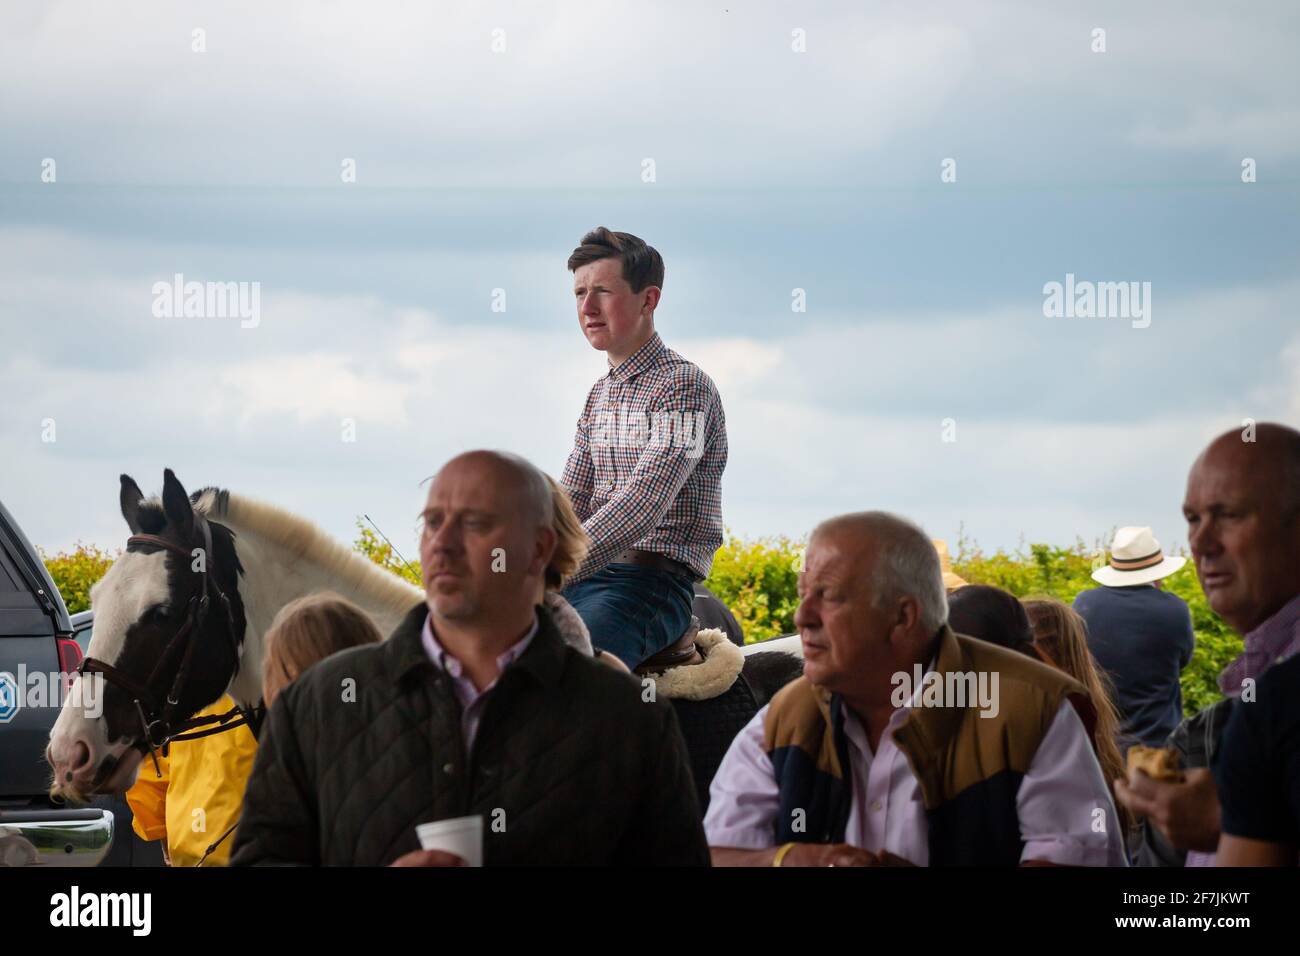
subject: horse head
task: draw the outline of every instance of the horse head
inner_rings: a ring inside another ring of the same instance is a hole
[[[75,681],[103,681],[98,694],[69,693],[54,726],[45,756],[53,769],[51,796],[80,800],[93,793],[120,793],[132,784],[142,757],[164,744],[196,712],[220,698],[238,672],[246,623],[238,582],[242,573],[231,530],[199,513],[172,470],[167,469],[161,499],[146,499],[133,479],[121,475],[120,509],[131,533],[124,551],[90,593],[95,620],[86,658]],[[101,701],[94,714],[83,701]]]

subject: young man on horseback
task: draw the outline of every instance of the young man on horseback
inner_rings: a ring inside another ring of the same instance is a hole
[[[723,407],[715,384],[701,369],[664,345],[654,326],[654,313],[660,299],[665,266],[659,253],[636,236],[600,227],[587,234],[569,258],[580,326],[590,346],[607,354],[609,370],[590,390],[577,426],[575,441],[561,478],[593,546],[563,595],[585,620],[594,644],[635,667],[681,639],[690,622],[694,582],[708,577],[713,555],[724,539],[719,490],[728,452]]]

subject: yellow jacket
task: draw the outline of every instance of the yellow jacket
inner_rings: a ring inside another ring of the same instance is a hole
[[[143,760],[135,782],[125,795],[134,815],[133,830],[146,841],[165,838],[172,866],[195,866],[212,843],[219,839],[238,819],[246,784],[253,766],[257,743],[248,727],[243,726],[202,738],[171,743],[169,757],[157,754],[163,777],[159,778],[147,753]],[[207,859],[203,865],[227,865],[236,834],[232,832]],[[235,705],[233,699],[225,695],[195,716],[221,715]]]

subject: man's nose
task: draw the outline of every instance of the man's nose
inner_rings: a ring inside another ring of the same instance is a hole
[[[598,301],[594,293],[590,293],[583,297],[581,307],[582,314],[587,315],[594,315],[599,313]]]
[[[459,536],[454,527],[449,524],[437,532],[432,539],[432,544],[434,552],[448,552],[456,550],[459,540]]]
[[[455,527],[455,522],[446,522],[435,530],[428,532],[422,544],[430,556],[440,553],[455,551],[458,539]]]
[[[1194,558],[1215,552],[1218,548],[1217,531],[1214,527],[1212,519],[1205,519],[1193,528],[1189,526],[1189,546]]]
[[[813,608],[809,602],[804,601],[798,604],[794,617],[794,622],[796,629],[801,630],[805,628],[816,626],[819,622],[818,618]]]

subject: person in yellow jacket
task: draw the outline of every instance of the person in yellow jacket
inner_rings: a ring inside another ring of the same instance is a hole
[[[148,754],[142,761],[136,782],[125,793],[134,815],[133,829],[144,841],[164,840],[164,856],[171,866],[227,865],[234,840],[234,832],[221,839],[238,820],[247,781],[253,767],[257,746],[256,740],[247,726],[242,726],[200,738],[173,742],[166,757],[159,752],[160,779]],[[195,716],[222,715],[236,705],[227,694]],[[220,840],[220,845],[204,859],[210,845]]]
[[[248,726],[244,726],[196,739],[172,742],[168,758],[158,754],[161,779],[148,755],[143,761],[135,783],[125,794],[134,814],[133,830],[147,841],[164,840],[164,854],[171,866],[228,865],[236,833],[227,831],[237,824],[246,785],[255,761],[257,743]],[[382,640],[382,636],[364,610],[332,592],[321,592],[293,601],[280,609],[265,636],[266,651],[263,666],[264,706],[269,710],[278,694],[306,668],[337,651]],[[195,716],[224,715],[236,704],[227,694]],[[210,845],[221,841],[209,855]]]

